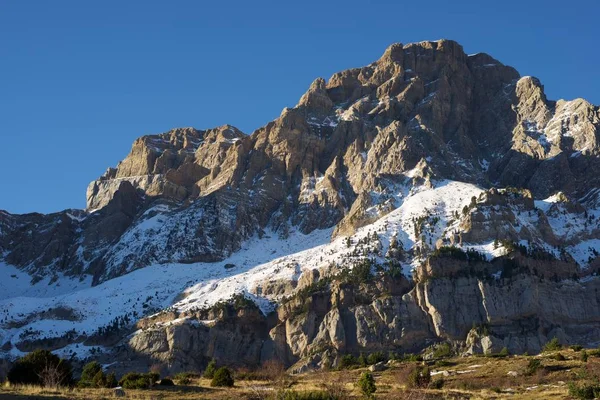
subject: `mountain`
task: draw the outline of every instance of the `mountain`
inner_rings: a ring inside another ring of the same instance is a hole
[[[382,351],[418,351],[445,340],[458,352],[479,353],[507,348],[512,352],[536,352],[553,336],[566,343],[595,344],[600,332],[599,296],[600,204],[600,109],[582,99],[548,101],[541,83],[482,53],[468,56],[454,40],[390,45],[380,59],[364,67],[338,72],[328,80],[316,79],[294,108],[284,108],[280,117],[248,135],[229,125],[206,130],[182,128],[137,139],[126,158],[87,187],[87,210],[68,210],[50,215],[0,213],[0,343],[3,356],[9,359],[41,346],[81,359],[92,356],[109,360],[123,370],[159,362],[174,371],[203,367],[211,357],[224,363],[255,365],[275,357],[296,371],[338,364],[343,354]]]

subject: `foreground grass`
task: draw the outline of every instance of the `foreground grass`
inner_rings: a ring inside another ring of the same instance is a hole
[[[580,360],[579,353],[571,350],[560,351],[566,359],[557,360],[554,352],[535,357],[517,356],[502,358],[473,357],[448,359],[431,366],[432,381],[443,379],[443,383],[439,389],[423,388],[410,390],[407,386],[407,377],[419,362],[392,362],[387,370],[374,373],[377,387],[375,397],[379,399],[404,399],[415,400],[438,399],[551,399],[570,399],[567,382],[576,382],[580,384],[594,381],[595,377],[600,376],[600,357],[590,357],[586,363]],[[125,390],[127,399],[169,400],[174,399],[275,399],[275,394],[287,390],[303,393],[314,392],[338,393],[347,399],[362,398],[355,384],[364,368],[357,368],[351,370],[316,372],[291,376],[283,375],[271,379],[253,380],[236,379],[234,388],[211,388],[209,380],[201,378],[191,379],[189,383],[172,387],[155,387],[149,390]],[[64,388],[52,390],[28,386],[5,386],[0,391],[0,399],[108,399],[114,397],[111,389],[75,389]],[[542,367],[536,371],[527,373],[527,367],[531,359],[540,359]]]

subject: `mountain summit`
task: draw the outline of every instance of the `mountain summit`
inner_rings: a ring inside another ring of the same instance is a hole
[[[297,371],[339,363],[341,355],[363,351],[418,350],[445,340],[460,352],[487,352],[507,347],[511,352],[536,352],[554,335],[568,343],[591,343],[600,331],[598,256],[600,249],[600,143],[600,109],[582,99],[551,101],[545,97],[543,84],[482,53],[469,55],[453,40],[390,45],[378,61],[315,80],[294,108],[285,108],[278,118],[248,135],[229,125],[205,130],[181,128],[136,139],[128,156],[87,187],[87,210],[69,210],[53,214],[0,215],[0,269],[4,275],[0,304],[5,316],[0,328],[3,355],[9,358],[40,346],[86,358],[92,348],[125,364],[153,360],[176,370],[202,366],[212,357],[226,363],[257,364],[275,357]]]

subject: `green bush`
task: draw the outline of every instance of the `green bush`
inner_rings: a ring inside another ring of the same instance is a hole
[[[569,385],[569,395],[575,398],[580,399],[592,399],[600,397],[600,385],[596,384],[584,384],[579,386],[574,383],[572,381]]]
[[[106,383],[105,387],[108,388],[114,388],[118,386],[118,382],[117,380],[114,372],[110,372],[106,377]]]
[[[99,370],[96,374],[92,380],[92,387],[98,388],[102,388],[107,387],[107,384],[106,377],[103,371]]]
[[[191,372],[190,371],[186,372],[181,372],[176,374],[173,378],[177,382],[182,385],[187,385],[191,383],[192,379],[198,378],[202,376],[201,374],[195,372]]]
[[[102,374],[102,368],[100,364],[96,361],[92,361],[84,366],[79,382],[77,384],[78,387],[86,388],[87,387],[96,387],[94,381],[99,372]]]
[[[211,387],[232,387],[234,384],[234,380],[231,371],[225,367],[221,367],[215,372],[211,382]]]
[[[367,364],[372,365],[386,360],[386,358],[383,352],[374,352],[376,353],[371,353],[367,358]]]
[[[72,369],[69,362],[60,358],[49,351],[45,350],[36,350],[17,360],[6,376],[8,381],[14,384],[26,384],[48,386],[64,386],[72,383]]]
[[[566,359],[563,354],[559,353],[558,353],[556,354],[552,357],[552,358],[556,360],[557,361],[565,361]]]
[[[574,345],[570,346],[570,349],[575,350],[573,351],[578,352],[582,350],[583,348],[583,346],[579,345]]]
[[[333,397],[327,393],[320,391],[311,391],[299,392],[292,390],[281,390],[276,393],[275,398],[278,400],[337,400],[337,398]]]
[[[411,353],[406,353],[408,354],[404,354],[402,358],[402,361],[415,362],[419,362],[423,361],[423,359],[421,355],[419,355]]]
[[[507,357],[509,356],[509,352],[507,347],[504,347],[498,354],[499,357]]]
[[[438,389],[438,390],[443,388],[445,382],[443,378],[439,378],[439,379],[434,380],[430,383],[429,388],[434,389]]]
[[[530,359],[526,368],[526,374],[528,375],[532,375],[536,372],[541,368],[542,368],[541,360],[533,358],[535,359]]]
[[[144,373],[130,372],[125,375],[119,380],[118,384],[126,389],[147,389],[152,386],[159,379],[159,375],[156,373]]]
[[[581,353],[580,358],[582,362],[587,362],[588,360],[588,354],[586,350],[583,350]]]
[[[361,392],[365,397],[371,398],[377,389],[375,383],[373,375],[369,372],[363,372],[363,373],[357,383],[357,385]]]
[[[351,354],[346,354],[341,357],[339,365],[339,369],[348,369],[353,367],[357,365],[358,363],[357,359]]]
[[[433,353],[433,357],[436,358],[444,358],[449,357],[452,355],[452,351],[449,343],[441,343],[436,346]]]
[[[428,387],[431,381],[431,376],[430,371],[428,367],[422,367],[418,366],[408,375],[407,386],[410,388],[424,388]]]
[[[558,342],[558,338],[555,337],[547,343],[546,344],[543,350],[546,351],[557,351],[561,349],[562,347],[559,341]]]
[[[213,378],[215,373],[217,369],[216,361],[217,360],[213,359],[208,363],[206,370],[205,368],[204,375],[203,373],[204,378],[211,379]]]

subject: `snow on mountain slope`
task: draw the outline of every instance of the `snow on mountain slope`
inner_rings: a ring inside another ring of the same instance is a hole
[[[79,282],[63,277],[52,283],[45,281],[30,286],[28,275],[11,266],[0,265],[2,276],[0,300],[0,342],[16,344],[43,338],[57,338],[73,332],[79,343],[99,329],[107,326],[118,317],[129,316],[132,322],[141,317],[168,308],[184,311],[207,307],[240,293],[251,299],[266,313],[272,310],[282,295],[265,295],[264,287],[269,283],[298,281],[303,272],[314,269],[325,269],[333,265],[351,266],[353,261],[368,257],[383,263],[392,238],[396,238],[408,255],[402,263],[404,273],[409,276],[412,268],[423,261],[422,253],[414,249],[433,249],[437,241],[452,234],[460,226],[457,217],[465,206],[484,191],[473,184],[444,180],[413,186],[407,180],[406,184],[387,189],[399,206],[373,223],[361,228],[350,238],[340,237],[330,240],[333,229],[316,230],[307,235],[294,230],[284,240],[276,233],[267,231],[262,238],[256,236],[242,244],[242,249],[220,262],[184,264],[173,263],[155,264],[103,282],[97,286],[90,288],[90,281]],[[157,214],[145,218],[135,227],[143,243],[160,231],[160,226],[167,218],[168,208],[154,210]],[[463,243],[463,247],[476,249],[491,258],[502,254],[503,250],[486,241],[485,243]],[[91,350],[81,343],[77,346],[69,345],[60,350],[61,354],[69,353],[84,358]],[[578,248],[573,250],[578,260],[586,259],[588,246],[598,247],[598,243],[582,242]],[[520,225],[534,225],[535,217],[522,212]],[[17,347],[12,347],[8,354],[15,356],[23,354]],[[357,253],[357,243],[367,243]],[[63,310],[60,318],[51,310]],[[136,234],[127,239],[135,242]],[[559,231],[563,228],[552,226]]]
[[[241,250],[221,262],[185,264],[156,264],[104,282],[92,288],[87,281],[75,284],[64,277],[44,290],[40,284],[31,287],[21,286],[5,294],[0,301],[0,313],[3,323],[0,330],[0,342],[18,343],[48,337],[60,337],[73,330],[77,334],[91,335],[99,328],[109,325],[115,318],[130,315],[134,319],[171,306],[181,311],[210,306],[237,293],[242,293],[256,302],[264,312],[271,311],[277,298],[261,296],[261,288],[266,282],[279,280],[296,281],[305,270],[327,267],[333,263],[364,257],[354,255],[343,237],[330,242],[332,229],[314,231],[309,236],[293,230],[287,239],[280,239],[277,234],[269,232],[261,238],[255,237],[245,243]],[[400,188],[397,196],[402,202],[401,206],[374,223],[358,230],[351,240],[356,243],[373,232],[378,232],[380,246],[370,255],[381,260],[393,236],[401,240],[406,250],[421,240],[414,234],[414,220],[424,215],[435,215],[440,219],[425,236],[434,240],[441,236],[449,218],[482,190],[473,185],[457,182],[443,181],[434,184],[434,188],[421,186],[410,189]],[[69,310],[69,318],[60,319],[49,316],[43,312],[55,309]],[[19,281],[25,281],[24,273],[4,264],[1,269],[6,275],[18,272]],[[81,345],[75,354],[86,355],[85,346]],[[23,353],[13,346],[10,354],[16,356]],[[411,265],[407,263],[405,272],[409,273]],[[162,217],[153,216],[153,221]],[[148,222],[143,227],[151,227]]]

